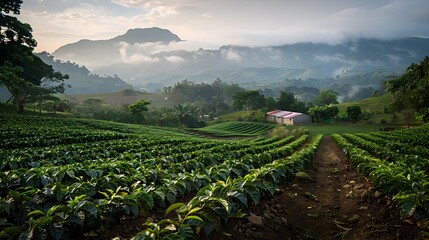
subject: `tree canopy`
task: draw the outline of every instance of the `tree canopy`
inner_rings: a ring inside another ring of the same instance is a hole
[[[148,110],[147,104],[148,106],[151,102],[147,100],[142,99],[128,106],[128,108],[131,112],[132,114],[141,116],[143,112],[149,111]]]
[[[10,13],[15,14],[19,14],[22,0],[13,1],[13,0],[0,1],[0,64],[1,68],[4,72],[0,78],[0,85],[4,85],[12,95],[18,113],[22,113],[25,101],[32,95],[38,94],[42,92],[44,94],[48,91],[53,92],[64,92],[64,79],[68,79],[68,75],[63,75],[59,72],[55,72],[51,66],[46,64],[38,57],[33,54],[33,49],[37,44],[32,35],[32,30],[29,24],[22,23],[15,17],[9,15]],[[39,91],[40,86],[47,90],[45,91]]]
[[[294,94],[289,92],[281,91],[280,94],[279,98],[277,100],[276,104],[276,108],[279,109],[291,111],[301,112],[305,112],[308,110],[304,103],[295,98]]]
[[[309,113],[312,117],[314,122],[320,123],[321,122],[332,122],[335,116],[337,116],[339,112],[339,110],[337,106],[327,105],[323,106],[317,106],[309,109]]]
[[[244,108],[244,107],[248,110],[256,110],[260,109],[265,106],[265,98],[259,91],[255,90],[246,90],[248,91],[243,91],[237,92],[233,97],[233,101],[234,99],[233,105],[236,110],[240,110]]]
[[[316,97],[314,103],[316,104],[314,105],[322,106],[331,104],[335,104],[339,103],[338,100],[339,93],[336,92],[332,90],[326,90],[320,92],[319,96]]]
[[[412,109],[416,110],[417,115],[421,120],[425,122],[429,122],[429,56],[427,56],[418,64],[413,63],[409,66],[404,74],[399,78],[387,81],[388,91],[393,94],[394,98],[394,108],[397,110]]]
[[[354,105],[355,106],[351,106],[347,107],[346,111],[348,116],[352,121],[354,123],[358,120],[362,112],[360,106]]]

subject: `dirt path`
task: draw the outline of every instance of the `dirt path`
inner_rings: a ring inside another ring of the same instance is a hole
[[[368,179],[360,175],[347,159],[341,150],[331,137],[327,136],[323,140],[315,156],[313,167],[304,173],[300,173],[291,183],[282,187],[280,194],[270,199],[265,200],[255,208],[251,210],[252,216],[239,221],[232,221],[225,229],[226,235],[217,237],[217,239],[387,239],[419,239],[417,229],[412,225],[400,220],[399,211],[395,209],[389,198],[383,196],[372,187]]]

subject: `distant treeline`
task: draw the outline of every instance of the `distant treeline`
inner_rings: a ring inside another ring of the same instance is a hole
[[[98,93],[117,92],[122,90],[131,88],[131,85],[128,84],[123,80],[116,75],[112,76],[100,76],[96,74],[91,73],[85,66],[81,66],[77,64],[68,61],[64,62],[54,58],[55,57],[46,52],[36,53],[36,55],[42,59],[45,63],[52,66],[56,71],[60,71],[61,73],[69,75],[69,79],[65,80],[65,84],[71,87],[66,88],[65,92],[69,94],[91,94]]]

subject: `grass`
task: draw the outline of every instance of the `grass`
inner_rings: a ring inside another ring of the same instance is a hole
[[[392,103],[392,95],[390,94],[386,94],[384,95],[375,97],[371,97],[363,99],[358,101],[348,102],[336,104],[336,105],[339,109],[339,114],[346,114],[346,111],[347,107],[356,105],[362,107],[360,108],[364,111],[377,112],[382,112],[385,106],[386,106]]]
[[[250,122],[225,122],[227,123],[222,123],[208,126],[203,128],[195,129],[198,131],[206,133],[211,135],[218,136],[256,136],[264,134],[268,131],[272,129],[277,125],[273,124],[266,123]]]
[[[113,93],[91,94],[86,94],[68,95],[68,98],[63,94],[57,94],[62,99],[66,99],[71,101],[70,96],[73,98],[73,102],[81,103],[90,98],[97,98],[103,100],[103,104],[116,105],[121,105],[125,104],[128,105],[136,102],[141,99],[150,100],[151,104],[148,107],[151,109],[155,108],[168,107],[172,107],[177,103],[173,100],[166,98],[165,94],[157,93],[146,93],[140,92],[137,94],[127,96],[120,92],[115,92]]]
[[[239,111],[235,112],[219,116],[218,120],[215,121],[215,123],[223,122],[236,121],[251,121],[256,120],[263,121],[265,118],[265,112],[261,111]]]
[[[303,127],[309,130],[311,137],[319,134],[327,135],[336,134],[353,133],[351,134],[357,133],[361,133],[379,131],[383,128],[396,128],[398,129],[403,127],[398,125],[380,124],[374,124],[358,123],[354,124],[350,123],[334,123],[332,124],[321,125],[315,124],[310,125],[292,126],[287,126],[287,129],[292,130],[297,129]]]

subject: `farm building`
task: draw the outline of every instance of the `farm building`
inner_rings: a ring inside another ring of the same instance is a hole
[[[287,111],[279,110],[275,110],[270,112],[266,113],[266,117],[267,121],[282,124],[291,125],[295,125],[312,123],[312,119],[311,116],[302,113]]]

